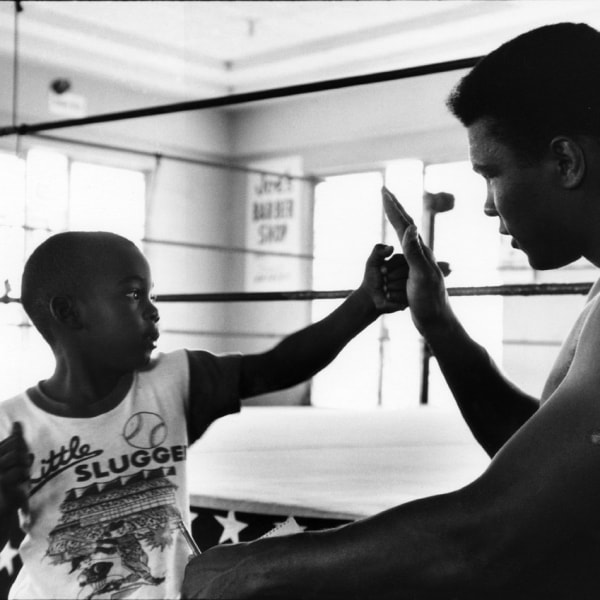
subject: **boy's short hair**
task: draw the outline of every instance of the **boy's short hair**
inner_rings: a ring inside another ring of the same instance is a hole
[[[22,278],[21,297],[22,305],[34,325],[51,346],[55,341],[52,324],[53,320],[50,308],[51,299],[58,296],[75,296],[78,291],[91,282],[99,261],[104,253],[117,245],[135,245],[129,240],[116,234],[107,232],[91,232],[73,231],[55,234],[38,246],[26,261]]]
[[[494,126],[493,134],[523,156],[534,159],[539,157],[553,137],[559,134],[571,135],[582,134],[600,136],[600,32],[584,23],[559,23],[534,29],[507,42],[480,60],[470,72],[460,80],[447,99],[447,107],[467,127],[481,118],[490,118]]]

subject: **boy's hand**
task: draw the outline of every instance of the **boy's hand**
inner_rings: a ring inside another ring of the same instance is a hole
[[[363,280],[360,287],[370,296],[379,314],[392,312],[405,309],[408,305],[406,294],[406,283],[408,275],[408,264],[402,255],[392,255],[393,247],[382,244],[376,244],[367,260]]]
[[[408,265],[408,277],[406,283],[406,297],[413,319],[418,330],[423,334],[441,319],[450,312],[447,294],[443,280],[444,276],[442,271],[436,262],[432,250],[424,245],[411,218],[391,192],[384,187],[382,191],[383,204],[386,215],[396,232],[401,243],[405,259]]]
[[[15,421],[10,435],[0,442],[0,513],[6,513],[21,508],[28,511],[28,491],[31,460],[29,450],[24,438],[21,424]]]

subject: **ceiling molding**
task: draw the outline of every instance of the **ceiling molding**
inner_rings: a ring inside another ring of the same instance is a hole
[[[402,68],[485,54],[496,45],[532,27],[560,20],[579,20],[600,27],[600,3],[595,0],[428,0],[246,1],[68,2],[39,0],[22,2],[23,10],[17,17],[19,61],[48,65],[59,74],[77,72],[181,100],[223,95]],[[14,51],[15,3],[0,1],[0,54],[12,58]]]

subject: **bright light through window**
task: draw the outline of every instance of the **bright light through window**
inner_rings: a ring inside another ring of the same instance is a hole
[[[145,212],[145,183],[143,174],[139,172],[78,162],[73,162],[71,169],[71,195],[69,229],[74,230],[101,230],[110,231],[124,236],[138,244],[144,238]]]
[[[12,294],[20,294],[19,286],[25,250],[24,224],[25,204],[25,161],[12,155],[0,154],[0,188],[2,192],[0,196],[0,295],[4,294],[4,281],[10,282]],[[20,314],[11,307],[4,306],[6,310],[1,310],[0,323],[19,323],[21,319]]]
[[[70,163],[69,157],[58,152],[37,148],[28,151],[26,160],[7,154],[0,154],[0,282],[0,296],[4,293],[3,281],[9,280],[11,297],[20,297],[20,283],[25,259],[41,242],[54,233],[68,229],[89,230],[106,230],[119,233],[139,244],[144,236],[145,214],[145,182],[144,173],[84,163]],[[20,392],[51,373],[53,366],[52,354],[38,332],[32,327],[27,327],[27,318],[20,304],[11,303],[0,306],[0,361],[5,367],[0,384],[0,398],[5,398]]]
[[[27,188],[26,211],[26,223],[29,229],[43,230],[47,233],[64,230],[67,226],[69,195],[68,168],[68,158],[60,153],[39,149],[33,149],[28,152],[27,159]]]
[[[331,177],[317,186],[315,194],[313,288],[317,290],[343,290],[354,289],[360,285],[364,272],[365,264],[374,244],[382,241],[382,215],[380,194],[383,178],[380,172]],[[313,378],[311,397],[313,405],[324,407],[357,408],[372,408],[378,405],[380,378],[379,342],[380,324],[376,323],[351,342],[329,367]],[[339,302],[319,300],[313,303],[313,319],[318,320],[333,310]]]
[[[501,284],[499,269],[501,244],[498,229],[498,219],[488,217],[483,212],[486,192],[484,179],[473,172],[469,162],[457,162],[428,166],[425,171],[425,189],[433,193],[444,191],[453,194],[455,198],[454,208],[447,212],[437,214],[435,221],[434,251],[437,259],[449,262],[452,271],[447,280],[447,287],[494,285]],[[501,296],[475,296],[466,298],[456,298],[452,300],[453,309],[469,333],[488,350],[497,363],[502,364],[503,301]],[[431,361],[431,398],[448,393],[435,361]]]
[[[496,221],[483,215],[485,185],[466,162],[424,166],[420,160],[405,160],[389,164],[385,173],[385,184],[397,197],[423,231],[423,190],[434,193],[443,191],[455,195],[454,209],[435,216],[435,251],[437,258],[450,263],[452,273],[447,280],[448,287],[499,284],[500,244]],[[383,317],[352,341],[329,367],[314,378],[311,398],[314,405],[345,408],[406,407],[417,406],[421,398],[423,351],[422,339],[414,327],[408,310]],[[399,241],[389,224],[384,225],[379,192],[384,179],[381,173],[364,173],[329,178],[317,187],[315,202],[315,241],[314,290],[353,289],[360,283],[366,259],[374,244],[383,239],[401,253]],[[501,297],[453,298],[453,305],[461,320],[476,339],[489,349],[492,355],[500,362],[502,349],[502,304]],[[435,406],[449,406],[451,397],[434,360],[431,360],[428,403]],[[314,319],[329,314],[336,302],[315,301],[313,311]]]

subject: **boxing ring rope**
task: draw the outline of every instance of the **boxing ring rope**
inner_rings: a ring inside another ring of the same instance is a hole
[[[275,172],[251,167],[230,162],[219,162],[198,158],[162,152],[154,152],[141,149],[103,143],[80,140],[73,138],[68,138],[36,133],[32,133],[28,136],[38,139],[54,143],[69,144],[83,146],[94,149],[148,157],[159,161],[163,159],[194,165],[240,172],[250,174],[266,175],[303,181],[315,184],[321,181],[321,178],[308,175],[283,174],[279,172]]]
[[[172,303],[177,302],[236,302],[291,301],[308,301],[330,299],[343,299],[350,295],[354,290],[315,291],[311,290],[297,291],[251,292],[231,292],[172,294],[157,294],[156,302]],[[452,297],[493,296],[529,296],[552,295],[586,295],[593,284],[589,282],[573,283],[517,284],[509,284],[493,286],[474,286],[452,287],[447,289],[448,295]],[[0,303],[20,303],[20,299],[11,297],[7,291],[0,299]]]
[[[397,80],[419,76],[469,68],[475,65],[480,57],[467,58],[363,75],[332,79],[263,90],[228,95],[205,99],[189,101],[96,115],[80,118],[51,121],[29,124],[23,124],[0,127],[0,137],[14,135],[27,135],[44,131],[152,116],[156,116],[194,110],[202,110],[299,95]]]

